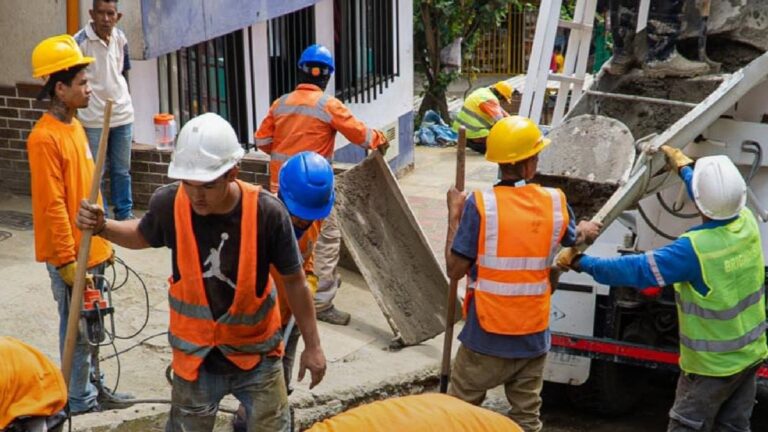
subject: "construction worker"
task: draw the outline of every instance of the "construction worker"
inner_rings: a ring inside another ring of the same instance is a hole
[[[536,172],[539,154],[550,142],[530,119],[512,115],[497,122],[489,132],[486,159],[499,165],[502,180],[493,187],[467,195],[452,188],[447,195],[449,222],[446,244],[446,264],[449,278],[457,280],[468,274],[468,288],[464,304],[466,323],[459,336],[461,343],[453,365],[448,393],[477,406],[483,402],[487,390],[503,384],[511,407],[510,416],[527,432],[537,432],[543,427],[539,417],[545,360],[550,347],[549,323],[551,286],[550,281],[550,267],[558,245],[569,246],[593,240],[599,232],[600,224],[584,221],[577,223],[562,191],[530,183]]]
[[[368,127],[356,118],[342,102],[332,96],[323,93],[334,70],[334,58],[326,47],[317,44],[309,47],[302,54],[298,62],[299,72],[299,84],[293,92],[282,96],[273,103],[269,112],[255,134],[255,140],[259,149],[270,155],[270,187],[273,192],[278,191],[278,177],[281,166],[288,158],[302,151],[313,151],[332,161],[337,130],[353,143],[367,150],[379,149],[383,154],[390,145],[382,132]],[[351,315],[334,307],[333,301],[340,283],[336,270],[340,252],[341,236],[336,220],[335,213],[331,213],[322,226],[322,231],[316,247],[315,270],[319,280],[315,303],[318,319],[332,324],[347,325]]]
[[[87,108],[79,110],[78,117],[85,127],[92,153],[97,151],[103,125],[103,113],[106,100],[110,98],[114,101],[111,113],[105,167],[109,174],[110,197],[114,210],[115,219],[119,220],[133,218],[133,209],[131,175],[131,150],[133,134],[134,111],[128,85],[128,72],[131,67],[129,56],[128,40],[125,34],[116,27],[122,16],[118,9],[118,0],[93,0],[92,7],[89,11],[91,21],[73,36],[83,53],[94,58],[94,62],[86,71],[92,91],[91,100]],[[107,184],[104,178],[103,185]]]
[[[217,114],[207,113],[188,121],[181,130],[168,169],[168,177],[181,181],[157,189],[151,199],[148,212],[139,220],[118,221],[105,219],[102,207],[82,202],[78,222],[80,229],[94,229],[94,234],[128,248],[167,247],[172,249],[172,273],[169,296],[170,310],[169,342],[173,350],[173,377],[172,406],[166,430],[209,431],[213,429],[219,402],[226,394],[233,394],[245,407],[249,430],[289,431],[290,426],[286,387],[280,358],[284,352],[276,290],[268,273],[273,265],[285,284],[285,299],[293,312],[306,347],[300,358],[299,380],[308,368],[312,376],[310,389],[322,380],[326,366],[290,216],[276,197],[260,188],[237,180],[239,162],[244,152],[231,125]]]
[[[427,393],[427,394],[404,396],[374,402],[354,408],[313,425],[307,432],[385,432],[396,431],[425,432],[433,431],[448,432],[522,432],[521,428],[508,418],[495,412],[466,403],[453,397],[437,393]]]
[[[45,39],[36,46],[32,54],[33,77],[45,79],[45,83],[38,99],[50,98],[49,108],[36,123],[27,140],[27,146],[31,177],[31,189],[36,261],[46,263],[54,298],[58,304],[60,352],[63,356],[70,302],[70,290],[73,285],[77,266],[76,262],[82,233],[74,228],[80,201],[89,195],[94,169],[94,162],[83,127],[75,116],[76,110],[88,106],[91,91],[87,81],[85,69],[94,59],[84,56],[71,36],[61,35]],[[69,387],[69,408],[74,415],[99,409],[97,387],[89,380],[92,371],[89,347],[85,338],[80,335],[74,350]],[[105,263],[112,255],[111,245],[103,238],[92,240],[87,265],[90,273],[101,274]]]
[[[287,160],[280,172],[278,197],[285,205],[290,215],[294,231],[302,258],[308,289],[313,296],[317,290],[317,278],[314,273],[313,251],[321,230],[322,221],[331,213],[335,199],[333,166],[324,158],[315,152],[302,152]],[[289,396],[292,392],[291,376],[300,333],[285,297],[285,284],[273,265],[270,272],[278,291],[278,302],[280,309],[282,331],[285,343],[285,352],[282,359],[284,376]],[[246,431],[245,412],[242,405],[234,421],[234,432]]]
[[[460,126],[464,126],[466,130],[467,146],[479,153],[486,154],[486,140],[493,125],[501,119],[509,116],[500,103],[501,98],[510,105],[514,89],[507,81],[500,81],[490,86],[479,88],[471,93],[466,99],[453,124],[453,129],[458,131]]]
[[[704,74],[709,71],[709,66],[703,62],[689,60],[679,54],[676,48],[676,43],[682,27],[682,10],[685,0],[651,0],[647,30],[647,52],[645,60],[642,64],[643,71],[649,76],[658,78],[667,77],[690,77]],[[613,75],[621,75],[629,71],[638,61],[634,54],[634,41],[637,17],[637,8],[638,2],[634,0],[610,0],[610,14],[611,30],[613,37],[613,57],[606,70]]]
[[[645,287],[674,285],[680,336],[680,373],[674,404],[670,411],[668,431],[707,431],[714,430],[749,431],[751,415],[755,401],[757,369],[768,356],[766,341],[765,279],[764,260],[759,230],[755,217],[745,206],[747,192],[746,185],[738,169],[726,155],[699,158],[692,169],[693,161],[677,149],[662,146],[670,164],[682,178],[702,218],[702,224],[692,228],[669,245],[645,253],[611,258],[599,258],[580,254],[574,249],[564,249],[558,256],[557,265],[591,275],[597,282],[611,286]]]

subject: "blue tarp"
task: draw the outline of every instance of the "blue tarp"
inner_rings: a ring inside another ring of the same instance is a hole
[[[455,145],[459,135],[449,126],[442,119],[435,111],[428,110],[425,114],[419,129],[416,134],[417,144],[432,147],[442,147]]]
[[[153,58],[250,26],[257,22],[272,19],[315,4],[320,0],[141,0],[142,26],[145,44],[144,58]]]

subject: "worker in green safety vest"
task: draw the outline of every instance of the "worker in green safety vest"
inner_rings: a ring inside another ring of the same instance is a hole
[[[680,350],[679,364],[682,371],[678,383],[675,402],[671,410],[668,431],[698,431],[723,430],[748,432],[755,399],[757,371],[768,355],[766,341],[765,264],[759,230],[754,215],[745,206],[747,190],[745,181],[732,161],[725,155],[703,157],[692,167],[693,161],[677,149],[663,146],[669,162],[682,178],[702,217],[703,223],[690,229],[671,244],[645,253],[611,258],[598,258],[581,254],[575,249],[565,249],[559,253],[556,262],[562,268],[588,273],[598,282],[611,286],[660,287],[673,283],[679,320]]]
[[[490,86],[479,88],[470,94],[466,99],[453,124],[453,129],[458,131],[460,126],[466,127],[467,147],[485,155],[487,137],[492,126],[499,120],[509,115],[500,104],[501,98],[510,105],[514,89],[507,81],[500,81]]]

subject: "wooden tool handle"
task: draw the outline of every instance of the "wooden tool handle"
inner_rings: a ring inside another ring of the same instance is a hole
[[[702,0],[701,3],[700,10],[700,14],[702,18],[707,17],[707,19],[710,15],[711,7],[711,0]]]
[[[458,286],[458,280],[451,279],[448,297],[446,316],[446,326],[444,336],[440,382],[440,392],[446,394],[450,375],[451,357],[451,351],[454,325]],[[457,145],[457,152],[455,186],[457,190],[464,191],[465,175],[466,135],[466,129],[462,125],[459,130],[459,137]]]
[[[69,385],[72,366],[73,355],[79,329],[78,325],[83,299],[83,294],[92,234],[92,229],[83,230],[78,252],[76,273],[71,295],[62,363],[62,371],[67,386]],[[88,199],[90,203],[96,203],[98,199],[110,128],[110,123],[113,100],[107,99],[104,110],[104,117],[97,155],[94,169],[90,192]]]

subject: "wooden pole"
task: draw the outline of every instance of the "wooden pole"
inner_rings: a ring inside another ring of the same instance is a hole
[[[450,283],[450,287],[448,297],[448,304],[446,314],[446,326],[444,335],[444,339],[440,380],[440,393],[446,393],[450,376],[451,362],[451,353],[457,296],[458,284],[459,280],[451,278]],[[457,147],[457,155],[455,185],[456,189],[460,191],[464,191],[465,175],[466,130],[462,125],[459,130],[459,137]]]
[[[74,351],[79,330],[79,320],[83,297],[88,260],[92,235],[92,229],[83,230],[78,252],[76,273],[69,305],[69,310],[64,348],[62,359],[62,371],[67,387],[69,386]],[[89,197],[89,203],[97,203],[106,151],[113,100],[107,99],[104,110],[104,117]]]

